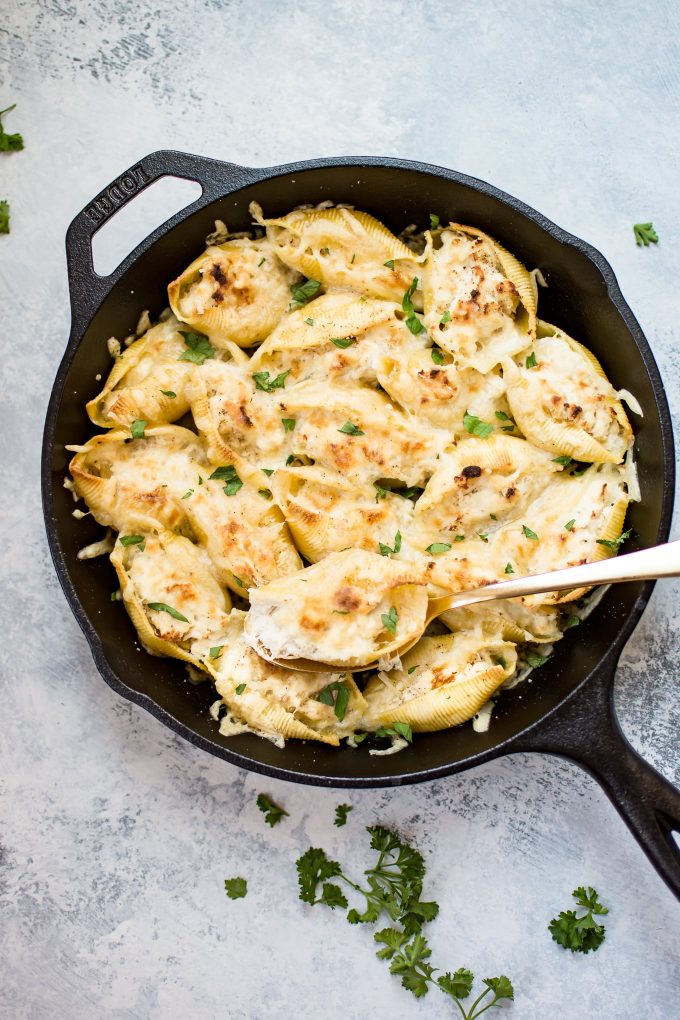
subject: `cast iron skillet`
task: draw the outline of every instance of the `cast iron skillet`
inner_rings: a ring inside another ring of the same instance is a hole
[[[282,750],[253,735],[223,739],[207,710],[214,697],[210,684],[191,686],[183,663],[140,654],[134,630],[121,604],[109,601],[116,584],[112,568],[104,560],[78,561],[76,551],[102,534],[92,519],[74,520],[72,495],[62,487],[69,456],[64,444],[83,441],[94,432],[83,406],[100,388],[94,377],[111,369],[106,338],[130,334],[142,309],[149,309],[153,319],[166,304],[165,286],[200,252],[216,218],[224,219],[233,230],[250,228],[249,202],[257,198],[269,216],[285,213],[298,204],[329,200],[354,204],[374,214],[397,233],[408,223],[426,224],[429,212],[487,230],[527,265],[540,267],[550,287],[540,292],[540,316],[564,328],[594,351],[617,386],[636,393],[645,415],[634,419],[642,501],[631,508],[630,523],[637,535],[630,548],[645,547],[668,539],[674,484],[674,452],[668,406],[653,355],[603,256],[517,200],[480,181],[446,169],[403,160],[378,158],[321,159],[272,168],[247,168],[179,152],[163,151],[149,155],[106,188],[70,225],[66,243],[72,314],[71,336],[55,381],[46,418],[42,464],[43,501],[49,544],[61,585],[90,645],[98,670],[110,686],[196,745],[243,768],[296,782],[339,787],[397,786],[448,775],[511,752],[536,751],[562,755],[579,763],[597,778],[666,882],[680,897],[680,855],[671,833],[680,830],[680,794],[635,753],[621,732],[613,708],[613,680],[618,658],[652,592],[652,583],[613,586],[590,619],[560,642],[551,661],[535,675],[533,683],[502,695],[487,734],[476,734],[470,726],[416,737],[414,744],[395,756],[369,756],[365,748],[335,750],[316,743],[291,742]],[[99,226],[143,188],[167,174],[200,182],[203,196],[152,233],[107,279],[93,270],[91,241]]]

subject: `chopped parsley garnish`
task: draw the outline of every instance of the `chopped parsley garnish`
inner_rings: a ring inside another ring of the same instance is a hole
[[[472,435],[485,439],[493,432],[493,426],[485,422],[476,416],[470,414],[467,410],[464,415],[463,422],[465,429]]]
[[[10,206],[8,201],[3,199],[4,200],[0,200],[0,234],[10,234]]]
[[[160,392],[164,395],[172,399],[176,398],[177,394],[174,391],[170,390],[161,390]]]
[[[333,337],[335,338],[331,338],[331,342],[337,347],[341,349],[346,349],[355,343],[356,337],[337,338]]]
[[[566,949],[576,952],[586,953],[592,950],[597,950],[605,938],[605,927],[596,921],[594,917],[608,914],[608,908],[604,907],[599,900],[597,892],[591,887],[578,887],[572,894],[580,910],[561,911],[557,918],[552,919],[548,927],[554,941]]]
[[[525,363],[525,368],[530,369],[536,367],[537,363],[535,352],[532,351],[530,355],[526,358]]]
[[[317,701],[333,708],[336,717],[341,723],[344,719],[350,698],[350,689],[344,681],[333,681],[321,690],[316,697]]]
[[[444,365],[444,356],[441,350],[437,347],[431,347],[431,357],[433,362],[438,365]]]
[[[304,320],[304,323],[310,326],[314,326],[314,319],[310,317],[309,317]]]
[[[302,307],[317,294],[321,286],[321,282],[313,279],[309,279],[302,283],[293,284],[290,288],[293,299],[292,304],[293,309]]]
[[[528,652],[525,657],[528,665],[534,668],[538,668],[545,664],[548,660],[550,656],[542,656],[541,654],[533,652]]]
[[[417,663],[416,665],[410,666],[407,670],[407,674],[410,675],[418,668]]]
[[[274,803],[266,794],[259,793],[257,797],[256,802],[257,806],[265,815],[265,822],[272,827],[279,823],[284,816],[288,816],[288,812]]]
[[[411,725],[405,722],[398,721],[393,723],[391,727],[380,727],[375,732],[376,737],[380,738],[393,737],[404,739],[411,744],[412,740],[412,730]]]
[[[400,531],[397,531],[394,538],[394,546],[393,548],[379,541],[379,547],[381,555],[386,556],[397,553],[401,550],[402,538]]]
[[[444,312],[440,320],[440,325],[444,325],[451,321],[451,312],[447,308]]]
[[[658,235],[654,228],[652,222],[633,224],[634,234],[637,246],[649,246],[651,242],[654,244],[658,243],[659,239]]]
[[[515,572],[510,562],[508,562],[505,567],[504,569],[504,573],[507,574],[511,574]]]
[[[214,358],[215,353],[215,348],[210,344],[209,340],[205,335],[195,332],[190,331],[186,332],[180,330],[187,348],[180,356],[178,360],[191,362],[197,365],[203,365],[206,359]]]
[[[5,132],[1,119],[5,114],[10,112],[16,108],[16,104],[13,104],[0,112],[0,152],[21,151],[24,147],[23,136],[19,133],[9,133]]]
[[[296,423],[296,419],[292,418],[282,418],[281,421],[284,427],[284,432],[292,432],[295,428]]]
[[[256,372],[251,375],[254,380],[257,388],[265,392],[270,393],[278,389],[284,388],[286,379],[291,370],[289,369],[270,380],[270,375],[269,371]]]
[[[402,300],[402,308],[407,314],[405,323],[409,329],[415,336],[425,331],[425,327],[415,314],[415,310],[412,301],[412,297],[416,290],[418,285],[418,278],[414,277],[411,284],[405,293]]]
[[[183,500],[188,498],[193,494],[194,490],[195,489],[191,488],[181,497]]]
[[[497,515],[493,513],[489,513],[491,514],[489,515],[491,520],[496,521],[498,520]]]
[[[243,580],[232,572],[232,576],[239,587],[245,590],[247,587]]]
[[[242,876],[230,879],[226,879],[224,883],[226,894],[229,898],[233,900],[246,897],[247,892],[247,882]]]
[[[356,256],[356,253],[353,253],[350,262],[350,264],[354,264]]]
[[[388,614],[381,614],[381,620],[384,628],[394,635],[396,634],[399,615],[395,607],[390,607]]]
[[[148,421],[141,419],[135,419],[130,426],[130,431],[132,439],[139,439],[146,438],[145,433],[145,429],[148,424]]]
[[[262,468],[263,473],[264,473],[269,477],[274,474],[274,469],[264,468]]]
[[[433,230],[439,227],[440,223],[440,217],[436,214],[429,214],[430,224],[430,229]]]
[[[564,526],[565,530],[569,531],[573,531],[575,523],[575,519],[571,519],[571,520],[565,523]]]
[[[384,263],[384,266],[389,269],[393,271],[395,267],[395,263],[393,259],[390,259]]]
[[[258,263],[257,269],[258,268],[259,268],[265,263],[266,259],[267,258],[263,256]]]
[[[513,432],[515,428],[515,427],[514,423],[510,425],[501,427],[501,431],[508,433]]]
[[[581,476],[593,466],[589,463],[584,463],[586,464],[581,464],[574,468],[572,472],[572,476]]]
[[[344,804],[336,806],[334,824],[337,828],[346,825],[348,813],[353,809],[352,805]]]
[[[237,685],[235,689],[235,693],[239,696],[243,694],[246,689],[246,683],[241,683]]]
[[[176,620],[183,622],[189,622],[187,618],[181,613],[167,604],[160,602],[147,603],[148,608],[154,611],[166,613]]]
[[[447,552],[452,548],[450,543],[435,542],[428,546],[425,551],[431,554],[435,555]]]
[[[495,411],[495,417],[502,421],[509,421],[511,420],[509,416],[506,412],[502,411]]]
[[[460,542],[465,541],[465,536],[463,535],[455,535],[453,539],[454,542]]]
[[[485,543],[488,543],[488,534],[484,533],[478,533],[478,537]]]
[[[565,467],[572,463],[573,458],[568,455],[562,455],[552,459],[553,462],[561,465]]]
[[[222,645],[218,645],[210,648],[209,651],[209,657],[214,660],[220,657],[224,646]]]
[[[352,436],[360,436],[365,434],[360,428],[349,420],[337,431]]]
[[[131,535],[119,535],[119,542],[125,547],[136,545],[140,545],[140,551],[144,551],[145,540],[144,536],[136,534]]]
[[[295,454],[291,454],[287,457],[286,462],[285,461],[286,466],[290,466],[295,460],[296,459],[296,455]]]
[[[258,489],[258,494],[262,497],[267,500],[272,500],[272,494],[271,490],[267,489],[268,488]]]
[[[581,624],[581,619],[577,615],[571,614],[567,619],[562,625],[562,629],[564,630],[572,628]]]
[[[632,535],[632,529],[628,529],[617,538],[613,540],[601,539],[596,540],[596,544],[600,544],[616,554],[620,546],[623,543]]]
[[[229,496],[235,495],[242,487],[243,483],[233,465],[219,467],[209,476],[209,480],[217,480],[227,482],[223,488],[224,493]]]
[[[320,249],[320,255],[326,256],[330,254],[330,250],[329,247],[324,247]]]
[[[538,541],[539,537],[535,532],[526,525],[522,525],[522,532],[525,537],[531,540]]]

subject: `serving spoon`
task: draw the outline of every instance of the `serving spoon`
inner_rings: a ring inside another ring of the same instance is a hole
[[[476,589],[430,598],[421,632],[390,653],[390,658],[402,656],[416,644],[429,624],[444,612],[484,602],[510,598],[515,598],[554,591],[570,590],[607,584],[680,576],[680,540],[623,555],[545,573],[492,583]],[[287,669],[319,673],[364,672],[378,668],[378,660],[356,667],[328,663],[306,658],[270,658],[263,656],[276,665]]]

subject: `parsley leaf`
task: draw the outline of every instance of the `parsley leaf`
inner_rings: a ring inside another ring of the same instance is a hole
[[[395,721],[390,728],[383,726],[378,728],[375,732],[376,737],[380,738],[397,737],[407,740],[410,744],[412,741],[412,729],[410,724],[399,721]],[[408,671],[413,672],[412,669]]]
[[[400,531],[397,531],[395,535],[393,548],[379,541],[379,547],[381,555],[386,556],[397,553],[401,550],[402,538]]]
[[[215,353],[215,348],[210,344],[209,340],[205,335],[195,332],[190,331],[186,332],[180,330],[187,348],[180,356],[177,360],[190,362],[200,366],[204,363],[206,359],[213,358]]]
[[[141,419],[135,419],[130,426],[130,431],[132,439],[137,439],[146,438],[145,433],[145,429],[148,424],[148,421]]]
[[[333,681],[321,690],[316,696],[316,700],[333,708],[336,717],[341,723],[344,719],[350,698],[350,689],[344,681]]]
[[[390,972],[401,977],[402,986],[413,993],[417,999],[423,996],[428,992],[428,982],[432,980],[433,967],[427,962],[431,954],[427,941],[421,934],[416,934],[410,942],[395,952],[390,962]]]
[[[562,455],[552,459],[553,462],[561,465],[565,467],[572,463],[573,457],[566,455]]]
[[[144,551],[145,539],[142,535],[135,534],[133,535],[119,535],[119,542],[125,547],[136,545],[140,545],[140,551]]]
[[[574,614],[571,614],[562,625],[562,629],[564,630],[572,628],[581,624],[581,618]]]
[[[531,529],[527,525],[522,525],[522,529],[523,535],[527,538],[531,540],[538,541],[539,539],[538,535]]]
[[[264,468],[262,468],[263,473],[264,473],[269,477],[274,474],[274,469]]]
[[[346,825],[348,813],[353,809],[353,805],[344,804],[336,806],[334,824],[337,828]]]
[[[313,279],[309,279],[302,283],[293,284],[290,288],[293,299],[291,306],[295,309],[303,306],[317,294],[321,286],[321,282]]]
[[[229,898],[232,899],[244,898],[247,893],[247,881],[241,877],[238,877],[230,879],[225,879],[224,884],[226,893]]]
[[[502,411],[495,411],[495,417],[502,421],[511,421],[510,416],[506,412]]]
[[[476,416],[470,415],[467,410],[464,415],[463,422],[464,426],[468,433],[484,439],[488,437],[493,431],[492,425],[483,421]]]
[[[325,903],[333,909],[337,906],[347,906],[347,902],[338,886],[325,882],[330,878],[342,875],[340,863],[330,860],[323,849],[310,847],[296,862],[296,868],[298,873],[299,897],[301,901],[313,905],[317,903]],[[317,888],[320,883],[324,883],[321,896],[317,898]]]
[[[433,230],[439,227],[440,223],[440,217],[436,214],[429,214],[430,224],[430,229]]]
[[[252,376],[256,384],[256,388],[268,393],[284,388],[286,379],[291,370],[289,369],[270,380],[270,375],[269,371],[264,371],[253,373]]]
[[[222,645],[218,645],[210,648],[209,651],[209,657],[214,660],[220,657],[224,646]]]
[[[571,519],[570,521],[566,522],[564,526],[565,530],[572,531],[573,531],[575,523],[575,519]]]
[[[508,562],[505,567],[504,572],[506,574],[511,574],[515,572],[510,562]]]
[[[525,656],[528,665],[534,668],[538,668],[545,664],[549,660],[549,656],[544,656],[535,652],[527,652]]]
[[[8,200],[0,200],[0,234],[10,234],[10,208]]]
[[[272,827],[279,823],[284,816],[288,816],[288,812],[274,803],[266,794],[259,793],[257,797],[256,802],[257,806],[265,815],[265,822]]]
[[[187,618],[181,613],[175,609],[164,603],[148,602],[147,606],[149,609],[160,612],[165,612],[175,619],[182,622],[189,622]]]
[[[360,436],[366,434],[360,428],[349,420],[337,431],[352,436]]]
[[[314,319],[310,317],[304,320],[305,324],[312,326],[314,325]]]
[[[525,364],[526,369],[530,369],[536,367],[537,363],[535,352],[532,351],[530,355],[525,359]]]
[[[440,326],[445,324],[451,321],[451,313],[448,309],[444,311],[440,320]]]
[[[388,614],[381,614],[381,620],[384,628],[394,635],[396,634],[397,626],[399,615],[395,607],[390,607]]]
[[[418,286],[418,278],[414,277],[411,284],[405,293],[402,300],[402,308],[407,314],[405,323],[413,335],[418,335],[425,331],[425,327],[416,315],[412,301],[412,297]]]
[[[393,259],[391,259],[386,261],[383,265],[387,268],[393,271],[395,267],[395,263]]]
[[[632,225],[637,246],[648,246],[652,243],[658,243],[659,238],[651,222]]]
[[[236,686],[235,691],[236,695],[242,695],[246,689],[247,686],[246,683],[241,683]]]
[[[617,538],[613,540],[601,539],[596,540],[596,544],[599,544],[607,548],[612,552],[617,553],[620,546],[623,543],[629,538],[632,533],[632,529],[628,529]]]
[[[435,542],[428,546],[425,551],[431,554],[435,555],[445,553],[451,549],[451,544],[449,543]]]
[[[595,890],[590,887],[578,887],[572,894],[579,908],[584,912],[579,914],[574,910],[560,912],[559,916],[551,920],[548,927],[553,939],[564,948],[576,952],[586,953],[599,947],[605,939],[605,928],[595,920],[595,916],[607,914],[609,910],[602,905]]]
[[[282,418],[281,421],[284,427],[284,432],[292,432],[295,428],[296,423],[296,419],[292,418]]]
[[[21,134],[17,133],[10,134],[5,131],[0,119],[0,148],[0,152],[19,151],[23,150],[24,146],[23,138]],[[0,111],[0,118],[16,108],[16,104],[14,104],[4,110]]]
[[[464,1020],[474,1020],[488,1009],[497,1005],[500,1000],[505,999],[514,1000],[514,989],[509,979],[505,975],[489,978],[484,978],[482,983],[486,986],[486,990],[473,1002],[468,1013],[464,1010],[460,1000],[466,999],[471,994],[474,976],[467,968],[459,968],[454,974],[446,973],[437,979],[437,985],[445,994],[449,995],[458,1006]],[[493,993],[493,999],[485,1002],[490,993]]]
[[[344,338],[331,338],[331,342],[337,347],[341,349],[346,349],[355,343],[356,338],[351,336]]]
[[[233,465],[219,467],[209,476],[209,480],[219,480],[227,482],[223,488],[224,493],[229,496],[235,495],[242,487],[243,483]]]
[[[184,500],[188,498],[193,494],[194,490],[195,489],[191,488],[180,498]]]
[[[174,391],[170,390],[161,390],[160,392],[164,395],[172,399],[176,398],[177,394]]]
[[[433,362],[438,365],[444,365],[444,356],[440,348],[436,347],[431,347],[431,357]]]

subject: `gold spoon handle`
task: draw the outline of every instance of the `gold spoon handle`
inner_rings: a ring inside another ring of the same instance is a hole
[[[478,589],[432,598],[428,604],[427,623],[447,610],[492,600],[519,597],[604,584],[680,576],[680,540],[670,543],[598,561],[541,574],[528,576],[490,584]]]

